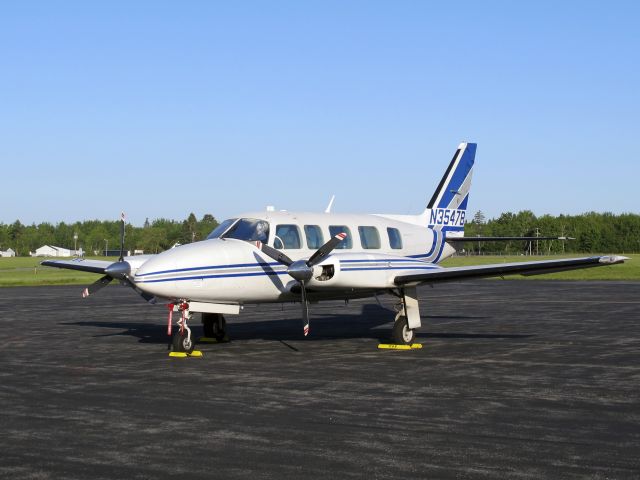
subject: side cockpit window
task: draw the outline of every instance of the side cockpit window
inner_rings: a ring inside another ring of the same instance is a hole
[[[274,242],[274,247],[277,249],[301,249],[301,239],[299,230],[297,226],[292,224],[276,225],[276,232]]]

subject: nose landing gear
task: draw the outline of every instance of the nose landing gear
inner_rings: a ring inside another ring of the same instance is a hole
[[[177,323],[178,328],[172,337],[171,346],[172,344],[172,353],[183,354],[178,356],[190,355],[194,353],[195,343],[191,330],[188,325],[188,321],[191,317],[191,313],[189,310],[189,306],[188,302],[181,302],[176,304],[172,303],[167,306],[169,311],[167,333],[170,337],[172,333],[172,320],[173,312],[181,312],[181,317]]]

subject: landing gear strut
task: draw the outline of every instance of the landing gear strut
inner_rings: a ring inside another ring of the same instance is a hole
[[[421,325],[419,309],[419,304],[417,298],[417,291],[416,287],[406,287],[401,291],[400,302],[397,308],[398,312],[396,315],[394,325],[392,331],[392,339],[395,344],[404,345],[409,345],[414,343],[416,336],[416,331]]]
[[[194,351],[195,343],[191,330],[188,325],[188,321],[191,317],[191,313],[189,310],[189,305],[186,301],[181,303],[171,304],[168,305],[169,313],[167,334],[171,337],[172,323],[172,318],[173,312],[181,312],[181,317],[177,324],[178,328],[172,337],[172,348],[173,352],[177,352],[190,353]]]
[[[208,338],[215,338],[219,342],[226,341],[227,339],[226,320],[222,314],[210,313],[202,313],[202,320],[204,336]]]

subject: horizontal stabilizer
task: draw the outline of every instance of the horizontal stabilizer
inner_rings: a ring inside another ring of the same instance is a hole
[[[446,242],[489,242],[512,241],[524,241],[547,240],[575,240],[575,238],[571,237],[535,236],[525,236],[521,237],[513,236],[498,237],[480,236],[474,237],[447,237]]]

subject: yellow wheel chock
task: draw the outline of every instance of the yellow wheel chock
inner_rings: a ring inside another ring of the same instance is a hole
[[[416,343],[414,343],[409,345],[395,344],[378,344],[378,349],[401,350],[405,350],[420,349],[422,348],[422,344]]]
[[[182,352],[171,352],[169,353],[169,357],[179,358],[194,357],[203,357],[203,353],[199,350],[195,350],[190,353]]]

